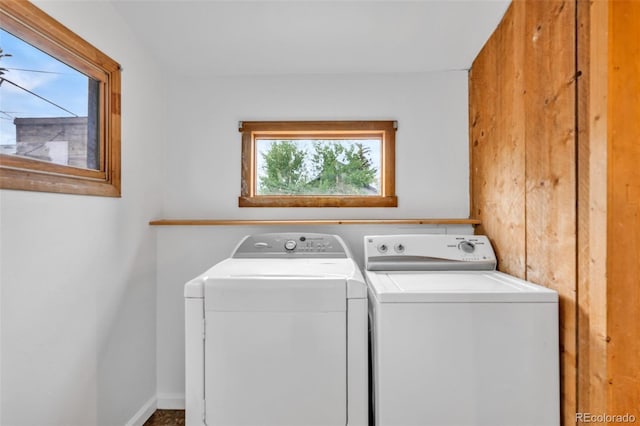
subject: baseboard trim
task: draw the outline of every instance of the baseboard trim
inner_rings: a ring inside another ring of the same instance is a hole
[[[178,409],[185,410],[185,394],[158,394],[157,399],[157,409]]]
[[[126,426],[143,426],[144,424],[151,416],[157,409],[157,397],[154,396],[145,403],[140,409],[126,424]]]

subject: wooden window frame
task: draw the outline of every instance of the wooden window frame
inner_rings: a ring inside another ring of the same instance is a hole
[[[1,0],[0,5],[0,20],[2,28],[32,45],[99,82],[98,130],[99,138],[99,169],[95,170],[56,164],[10,155],[0,154],[0,188],[8,189],[117,197],[121,196],[121,156],[120,142],[121,138],[120,75],[121,68],[119,64],[28,1],[22,0]]]
[[[245,121],[239,123],[239,130],[242,134],[241,193],[238,201],[239,207],[397,207],[397,197],[395,193],[395,135],[398,123],[394,121]],[[257,195],[256,168],[257,160],[256,139],[267,137],[273,138],[302,137],[300,136],[315,137],[320,136],[324,139],[372,136],[381,138],[381,194],[377,196],[350,196],[340,195],[336,196],[318,195]]]

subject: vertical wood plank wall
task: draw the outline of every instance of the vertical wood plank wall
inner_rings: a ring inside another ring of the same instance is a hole
[[[474,62],[469,77],[469,93],[471,172],[471,216],[482,220],[477,233],[489,235],[493,241],[501,271],[520,277],[525,277],[525,234],[525,179],[524,72],[524,51],[522,47],[524,35],[524,8],[513,4],[507,11],[501,23]]]
[[[606,331],[607,290],[606,286],[607,228],[607,115],[608,2],[604,1],[578,0],[578,66],[582,73],[578,85],[578,274],[578,412],[605,413],[607,409],[607,393],[600,390],[607,388]]]
[[[576,234],[575,67],[575,1],[514,1],[501,23],[474,62],[470,74],[470,120],[472,216],[481,219],[483,225],[477,232],[487,234],[496,247],[500,270],[557,290],[560,296],[560,329],[562,414],[565,425],[574,422],[576,410]]]
[[[574,1],[533,1],[513,3],[525,8],[524,36],[525,72],[525,151],[526,279],[557,290],[560,298],[560,356],[562,415],[565,424],[575,421],[577,384],[576,307],[576,182],[576,141],[575,104],[576,100],[575,35],[575,21],[576,13]]]
[[[630,414],[640,420],[640,197],[640,23],[640,0],[593,1],[589,0],[553,1],[515,0],[473,64],[469,75],[470,99],[471,210],[474,217],[483,220],[478,232],[488,234],[496,247],[501,270],[558,290],[560,295],[562,424],[576,425],[576,413],[619,415]],[[605,421],[594,424],[616,424]]]
[[[580,412],[605,413],[614,416],[632,415],[640,421],[640,231],[640,84],[640,2],[633,0],[600,1],[578,0],[578,65],[583,74],[579,86],[578,122],[579,126],[578,195],[578,290],[579,294],[578,339],[578,408]]]
[[[640,0],[617,0],[609,3],[609,38],[607,120],[608,155],[607,246],[607,342],[608,413],[616,414],[632,413],[640,422]]]

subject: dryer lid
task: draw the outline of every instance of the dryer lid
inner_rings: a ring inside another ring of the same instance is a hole
[[[555,291],[499,272],[486,272],[480,271],[462,272],[458,271],[442,272],[373,272],[367,271],[367,276],[373,296],[379,303],[482,303],[539,302],[557,302],[558,296]]]

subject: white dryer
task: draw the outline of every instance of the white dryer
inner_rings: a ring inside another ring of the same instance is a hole
[[[364,237],[366,275],[368,282],[372,344],[373,402],[376,426],[556,426],[560,424],[559,393],[558,296],[556,292],[496,271],[496,257],[489,241],[485,236],[439,235],[391,235]]]
[[[186,333],[186,426],[366,426],[368,421],[367,332],[367,295],[365,282],[345,243],[338,236],[306,233],[248,235],[238,245],[231,256],[185,285]]]

